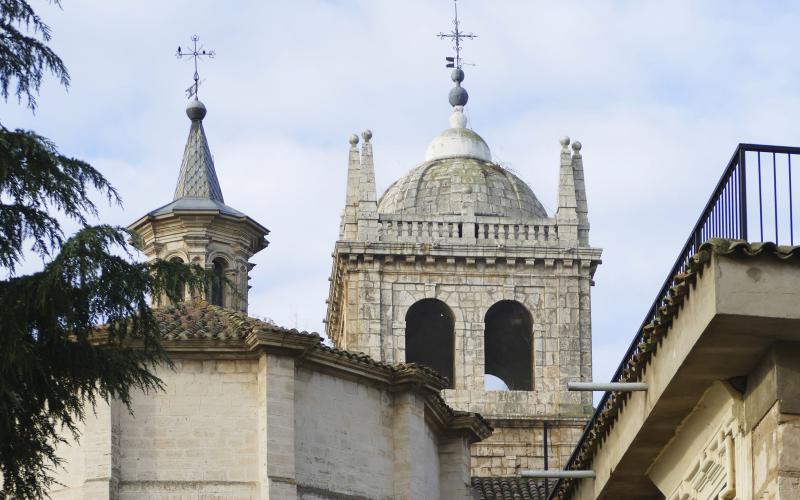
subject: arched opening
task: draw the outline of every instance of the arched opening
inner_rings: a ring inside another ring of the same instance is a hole
[[[221,258],[217,258],[213,260],[213,270],[214,276],[211,285],[211,303],[216,306],[225,307],[225,295],[224,291],[225,279],[225,272],[227,268],[227,262]]]
[[[436,299],[424,299],[417,302],[410,307],[406,315],[405,343],[406,353],[406,362],[419,364],[432,368],[449,380],[449,387],[453,388],[454,346],[455,341],[454,328],[454,319],[451,309],[443,302]]]
[[[503,300],[495,304],[486,312],[485,319],[484,350],[485,356],[485,374],[494,376],[502,380],[509,390],[533,390],[533,374],[532,319],[530,314],[524,306],[518,302],[509,300]]]
[[[179,303],[185,299],[185,292],[186,294],[185,284],[182,280],[177,283],[176,290]],[[179,264],[183,264],[184,260],[179,257],[173,257],[168,260],[173,263]]]

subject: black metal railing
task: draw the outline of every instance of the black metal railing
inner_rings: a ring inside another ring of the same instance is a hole
[[[636,354],[643,339],[644,328],[658,317],[659,309],[664,306],[676,275],[685,272],[691,258],[705,241],[717,237],[746,240],[751,242],[770,241],[780,244],[795,245],[794,235],[800,228],[795,227],[794,200],[800,193],[800,172],[791,171],[800,163],[800,147],[793,147],[747,144],[739,144],[682,248],[613,377],[612,382],[621,381],[628,362]],[[592,428],[611,395],[606,391],[565,467],[569,469],[577,458],[578,452],[588,437],[588,431]]]

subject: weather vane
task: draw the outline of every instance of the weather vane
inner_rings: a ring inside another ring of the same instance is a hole
[[[453,30],[449,33],[440,32],[437,36],[441,39],[452,39],[454,43],[453,47],[455,51],[455,57],[446,57],[447,62],[446,67],[451,68],[456,68],[460,69],[463,63],[460,55],[461,49],[461,43],[462,39],[473,39],[477,37],[474,33],[463,33],[460,28],[460,24],[458,19],[457,0],[454,0],[454,4],[455,16],[453,22]]]
[[[202,59],[203,57],[214,58],[215,56],[215,51],[213,50],[206,51],[202,46],[198,47],[199,36],[193,35],[191,38],[194,47],[183,49],[179,46],[176,52],[176,57],[180,59],[184,57],[192,57],[194,61],[194,83],[185,91],[188,98],[198,95],[199,86],[201,82],[199,77],[198,68],[198,59]]]

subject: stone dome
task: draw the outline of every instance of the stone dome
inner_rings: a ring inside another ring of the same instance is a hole
[[[390,186],[379,200],[378,213],[428,216],[451,215],[460,215],[466,212],[465,205],[473,207],[475,215],[498,216],[518,218],[547,217],[547,213],[528,185],[511,172],[489,161],[469,156],[460,156],[433,159],[418,166]]]

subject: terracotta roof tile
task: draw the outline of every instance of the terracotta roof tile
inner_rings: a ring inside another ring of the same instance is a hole
[[[416,384],[422,383],[428,387],[429,401],[450,423],[467,420],[473,431],[480,439],[484,439],[490,435],[492,428],[482,416],[476,413],[452,410],[444,401],[438,391],[448,386],[447,379],[428,367],[412,363],[387,363],[376,360],[361,352],[353,352],[335,348],[324,344],[320,334],[285,328],[233,311],[212,305],[202,300],[194,300],[181,303],[177,305],[153,310],[165,341],[176,342],[195,340],[220,341],[245,346],[244,340],[251,334],[278,334],[284,336],[295,336],[307,340],[311,340],[308,354],[314,353],[323,359],[343,366],[353,364],[377,370],[392,383],[402,382],[407,378]]]
[[[206,339],[211,340],[242,340],[249,334],[253,332],[271,332],[284,333],[306,337],[316,337],[321,343],[322,337],[315,333],[302,332],[292,329],[283,328],[249,316],[243,313],[232,311],[213,305],[201,300],[196,300],[181,303],[175,306],[155,309],[154,313],[161,328],[162,337],[167,340]]]
[[[479,500],[543,500],[546,498],[543,480],[519,477],[472,477],[471,482],[473,489],[476,493]]]
[[[447,379],[428,367],[412,363],[387,363],[376,360],[361,352],[354,352],[340,349],[323,344],[323,338],[316,333],[284,328],[243,314],[216,306],[202,300],[196,300],[181,303],[177,305],[153,310],[162,331],[162,337],[166,340],[178,341],[192,339],[199,339],[233,341],[242,341],[251,333],[277,333],[318,339],[319,343],[318,350],[333,356],[357,363],[391,371],[399,376],[407,372],[421,373],[431,378],[436,385],[447,386]]]

